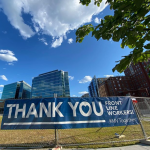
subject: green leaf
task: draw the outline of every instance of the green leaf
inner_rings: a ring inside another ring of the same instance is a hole
[[[121,44],[121,48],[123,48],[126,46],[134,50],[130,52],[130,54],[118,62],[118,63],[113,69],[113,71],[117,70],[119,72],[123,72],[131,63],[131,62],[135,63],[145,61],[149,59],[150,57],[150,44],[149,42],[146,46],[145,43],[150,40],[150,15],[147,15],[148,12],[150,12],[150,6],[149,4],[150,0],[106,0],[109,5],[110,5],[110,9],[113,9],[114,15],[108,15],[104,17],[104,18],[98,26],[94,27],[90,24],[89,26],[87,25],[84,26],[79,28],[76,32],[76,41],[78,42],[82,42],[85,36],[89,35],[91,31],[93,36],[98,40],[102,38],[105,40],[109,40],[111,37],[113,41],[119,42],[118,41],[122,40]],[[99,7],[102,1],[103,0],[80,0],[80,3],[87,6],[88,5],[92,2],[93,3]],[[146,49],[146,52],[142,52],[145,51]]]
[[[112,17],[111,15],[110,15],[108,15],[103,18],[108,21],[113,18]]]
[[[113,34],[113,38],[112,36],[113,41],[119,42],[117,41],[119,41],[121,37],[121,33],[120,30],[115,31]]]
[[[84,5],[88,6],[89,4],[90,2],[91,4],[91,0],[80,0],[80,2],[83,6]]]
[[[121,73],[129,66],[132,61],[133,55],[131,54],[127,56],[121,60],[120,59],[120,63],[115,66],[112,70],[114,72],[116,70]]]
[[[146,7],[144,8],[140,7],[142,8],[139,10],[137,15],[140,17],[144,17],[149,11]]]
[[[150,21],[150,15],[146,16],[146,18],[144,22],[145,25],[148,25]]]
[[[137,27],[136,25],[136,30],[140,31],[141,33],[143,31],[144,27],[142,25],[138,25]]]
[[[143,47],[146,49],[150,49],[150,43],[146,45]]]
[[[126,45],[131,49],[133,49],[135,46],[136,45]]]
[[[121,48],[124,48],[126,43],[124,42],[121,43]]]
[[[144,2],[146,0],[138,0],[140,1],[135,0],[134,1],[136,8],[137,9],[139,9]]]

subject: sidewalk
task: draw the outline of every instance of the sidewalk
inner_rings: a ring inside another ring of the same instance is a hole
[[[66,149],[62,148],[62,150],[145,150],[150,150],[150,145],[141,144],[137,144],[137,145],[126,146],[120,147],[104,148],[94,149],[83,149],[79,148],[79,149],[78,148]],[[53,149],[43,148],[41,149],[21,149],[24,150],[51,150]],[[10,149],[12,148],[6,149],[8,148],[0,148],[0,150],[15,150],[14,148]],[[16,149],[19,150],[19,149],[20,148]]]
[[[126,146],[121,147],[117,147],[107,148],[93,149],[61,149],[64,150],[150,150],[150,145],[140,144],[136,145]]]

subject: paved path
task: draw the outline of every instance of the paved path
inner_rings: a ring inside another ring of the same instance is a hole
[[[118,147],[106,148],[92,149],[79,149],[81,148],[77,149],[78,148],[66,149],[62,148],[62,150],[150,150],[150,145],[138,144],[139,145],[134,145],[128,146]],[[51,149],[43,148],[45,149],[21,149],[24,150],[53,150]],[[14,150],[14,148],[10,149],[7,149],[3,148],[5,149],[0,148],[0,150]]]
[[[150,150],[150,145],[139,144],[137,145],[125,146],[121,147],[117,147],[107,148],[93,149],[61,149],[64,150]]]

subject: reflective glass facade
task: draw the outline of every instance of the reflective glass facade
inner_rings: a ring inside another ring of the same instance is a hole
[[[32,98],[43,97],[43,98],[48,97],[53,97],[55,92],[57,95],[57,97],[68,97],[70,96],[69,81],[68,76],[68,72],[65,72],[61,70],[55,70],[53,71],[41,74],[38,76],[34,78],[33,77],[32,84]]]
[[[18,96],[19,99],[24,98],[31,98],[31,86],[26,83],[24,81],[20,83],[19,94],[19,98]]]
[[[9,99],[21,99],[26,98],[24,99],[29,98],[31,98],[31,86],[27,84],[27,83],[23,81],[18,81],[20,82],[16,82],[11,84],[5,85],[3,89],[2,98],[1,98],[2,100]]]

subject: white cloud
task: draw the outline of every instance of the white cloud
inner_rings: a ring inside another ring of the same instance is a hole
[[[73,80],[74,78],[74,76],[68,76],[70,80]]]
[[[7,34],[7,31],[2,31],[2,33]]]
[[[72,97],[78,97],[76,95],[72,95]]]
[[[79,92],[80,96],[81,95],[88,93],[87,91],[82,91],[84,92]]]
[[[54,48],[55,48],[59,46],[60,46],[63,41],[63,37],[61,37],[53,41],[52,45],[50,46]]]
[[[44,38],[39,39],[41,38],[38,39],[41,41],[46,45],[48,45],[48,44]]]
[[[15,57],[13,52],[9,50],[0,50],[0,60],[8,62],[12,62],[17,61],[19,60]]]
[[[91,22],[93,16],[101,12],[107,5],[105,0],[101,3],[100,7],[98,7],[94,4],[94,0],[92,0],[91,4],[87,7],[79,3],[79,0],[27,0],[0,0],[0,6],[10,22],[13,27],[19,30],[20,34],[25,38],[29,38],[35,34],[35,33],[40,34],[44,34],[49,35],[55,38],[56,39],[61,37],[61,42],[63,37],[65,37],[67,33],[71,30],[75,30],[76,29],[83,24]],[[24,19],[22,16],[23,13],[27,14],[32,16],[32,17],[31,21],[27,24],[25,24]],[[56,43],[56,45],[60,46],[62,42]],[[55,46],[51,45],[53,46],[51,47],[57,47]]]
[[[115,76],[113,75],[104,75],[106,78],[113,77]]]
[[[94,20],[95,23],[100,24],[101,20],[101,17],[100,19],[96,17]]]
[[[92,77],[90,76],[85,76],[83,79],[79,80],[79,83],[86,83],[91,81],[92,79]]]
[[[15,65],[12,63],[8,63],[8,65]]]
[[[17,1],[19,0],[1,0],[0,5],[1,3],[0,7],[1,6],[4,12],[8,18],[8,19],[14,28],[18,29],[19,30],[21,35],[25,38],[28,38],[34,35],[34,33],[30,27],[26,24],[25,24],[23,19],[22,17],[23,1],[21,0]]]
[[[3,93],[1,92],[0,92],[1,95]]]
[[[73,43],[73,39],[71,38],[69,39],[68,40],[69,45],[70,44]]]
[[[8,81],[8,80],[5,75],[0,75],[0,78],[6,81]]]
[[[4,87],[4,85],[0,85],[0,87]]]
[[[113,43],[112,39],[109,39],[110,42]]]

